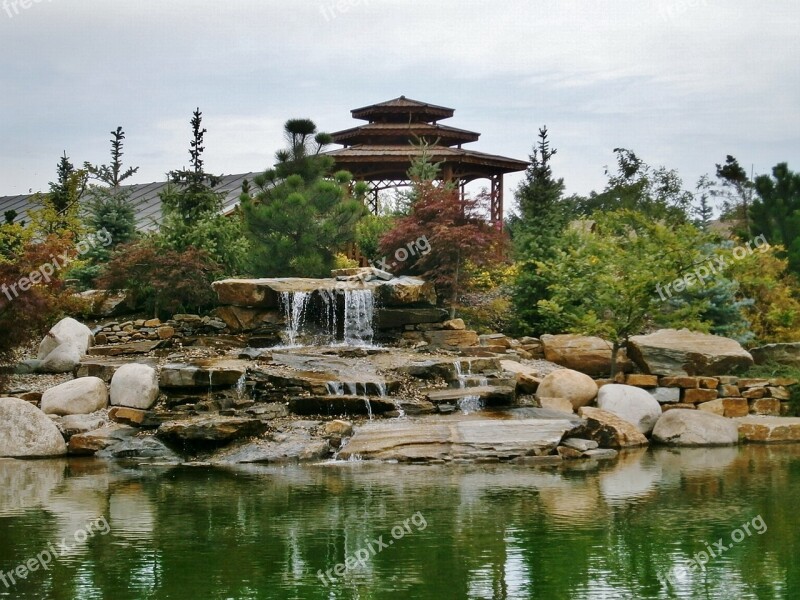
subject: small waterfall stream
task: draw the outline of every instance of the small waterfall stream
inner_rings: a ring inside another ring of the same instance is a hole
[[[299,345],[303,327],[309,317],[309,306],[312,295],[317,292],[321,301],[321,305],[318,325],[324,330],[326,338],[332,341],[337,340],[339,322],[338,316],[339,297],[342,297],[343,314],[342,321],[342,342],[348,346],[365,346],[372,345],[374,336],[373,321],[375,305],[375,296],[371,289],[319,290],[315,292],[281,292],[281,302],[286,320],[285,335],[287,345],[292,346]]]
[[[286,319],[286,335],[290,346],[297,346],[298,334],[302,326],[305,314],[305,310],[310,296],[310,292],[282,292],[281,297]]]
[[[467,374],[462,373],[461,361],[454,361],[454,365],[459,389],[464,389],[475,386],[470,384],[477,383],[477,386],[483,386],[488,385],[488,379],[485,377],[477,377],[472,375],[471,370],[471,363],[468,363]],[[460,399],[458,405],[459,410],[464,414],[468,414],[479,411],[484,406],[479,395],[467,395]]]
[[[340,396],[347,395],[365,398],[364,399],[369,420],[373,420],[373,412],[368,391],[368,386],[374,386],[377,396],[382,398],[388,396],[387,385],[385,382],[355,382],[327,381],[326,386],[327,392],[331,395]],[[400,410],[401,416],[404,416],[403,410]]]

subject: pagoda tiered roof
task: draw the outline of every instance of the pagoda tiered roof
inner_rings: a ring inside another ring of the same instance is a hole
[[[443,174],[447,177],[468,181],[479,178],[488,178],[526,169],[529,163],[515,159],[461,148],[462,144],[474,142],[480,138],[480,133],[438,124],[439,120],[453,117],[455,109],[401,97],[350,111],[354,118],[368,121],[369,123],[333,133],[333,141],[345,147],[326,153],[335,159],[337,168],[349,170],[357,179],[372,180],[405,180],[413,159],[421,155],[420,141],[428,144],[426,151],[433,162],[441,162]]]

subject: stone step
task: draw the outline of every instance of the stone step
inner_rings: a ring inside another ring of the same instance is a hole
[[[294,397],[289,400],[289,412],[298,415],[368,415],[371,411],[374,416],[398,410],[397,405],[389,398],[340,395],[314,395],[302,397]]]
[[[487,406],[496,406],[509,405],[513,403],[515,399],[515,388],[508,386],[478,386],[480,387],[458,388],[451,388],[439,390],[431,390],[426,392],[426,396],[429,401],[435,404],[448,403],[456,403],[464,398],[477,396]]]

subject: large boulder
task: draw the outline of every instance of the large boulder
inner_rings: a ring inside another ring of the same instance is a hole
[[[596,397],[598,390],[597,385],[593,379],[587,375],[574,370],[566,369],[558,369],[550,373],[543,378],[537,389],[536,394],[537,399],[542,398],[564,398],[570,401],[575,409],[588,405]]]
[[[151,408],[158,398],[159,392],[159,385],[157,372],[154,368],[145,364],[132,363],[121,366],[113,375],[110,386],[110,404],[116,406],[122,406],[144,410]]]
[[[642,370],[649,374],[665,376],[716,376],[744,370],[753,365],[753,358],[737,341],[724,337],[685,330],[663,329],[651,334],[631,337],[628,346],[628,354]]]
[[[612,344],[598,337],[576,335],[572,334],[563,334],[559,335],[542,335],[540,339],[543,347],[544,355],[547,360],[571,369],[593,376],[608,376],[611,368]],[[631,371],[632,364],[627,358],[623,348],[618,353],[617,359],[618,367],[621,371]]]
[[[662,414],[653,431],[653,440],[664,444],[676,446],[703,446],[730,445],[738,443],[738,427],[736,421],[704,411],[681,409],[673,409]]]
[[[586,424],[571,432],[571,437],[578,437],[595,440],[602,448],[623,448],[643,446],[648,444],[647,438],[630,422],[614,414],[595,407],[585,406],[578,410],[578,415],[586,420]]]
[[[85,325],[72,318],[68,317],[63,319],[50,329],[43,339],[40,344],[37,358],[44,361],[50,353],[63,344],[67,344],[75,347],[81,356],[85,355],[87,351],[94,343],[94,337],[90,329]]]
[[[95,377],[86,377],[71,380],[44,391],[41,401],[41,408],[44,413],[62,416],[77,414],[90,414],[108,406],[108,391],[105,383],[102,379]]]
[[[643,389],[628,385],[614,384],[609,384],[601,387],[598,393],[597,404],[598,408],[614,414],[632,423],[641,433],[646,434],[651,432],[662,413],[660,404],[652,395]]]
[[[756,364],[775,363],[795,367],[800,367],[800,342],[792,342],[790,343],[781,343],[769,344],[756,348],[751,349],[750,352]]]
[[[68,451],[63,436],[54,422],[43,412],[28,402],[17,398],[0,398],[0,457],[27,458],[62,456]]]
[[[41,365],[38,367],[38,371],[46,373],[67,373],[71,372],[79,366],[82,356],[79,347],[67,342],[58,346],[53,350],[41,361]]]

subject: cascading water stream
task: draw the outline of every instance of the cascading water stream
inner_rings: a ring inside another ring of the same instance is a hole
[[[372,324],[374,311],[374,295],[372,290],[344,290],[344,344],[349,345],[368,345],[372,343],[374,333]]]
[[[374,335],[373,322],[375,303],[375,298],[372,290],[368,289],[346,290],[317,290],[322,303],[319,325],[326,332],[325,336],[332,342],[336,342],[338,331],[338,320],[337,313],[339,293],[343,298],[343,312],[342,327],[344,344],[348,346],[367,346],[372,345]],[[308,318],[308,305],[313,292],[301,292],[281,292],[281,300],[286,322],[285,337],[289,347],[298,345],[303,326]]]
[[[479,395],[466,395],[459,400],[458,405],[460,411],[464,414],[468,414],[479,411],[483,406],[481,399]],[[468,385],[476,378],[471,373],[471,363],[468,363],[467,374],[463,373],[460,361],[455,361],[454,365],[458,383],[459,389],[465,389],[472,386]],[[478,377],[478,385],[483,386],[488,384],[488,379],[484,377]]]
[[[304,320],[306,306],[310,296],[310,292],[282,292],[281,295],[286,321],[286,335],[289,345],[293,346],[297,345],[297,339]]]

